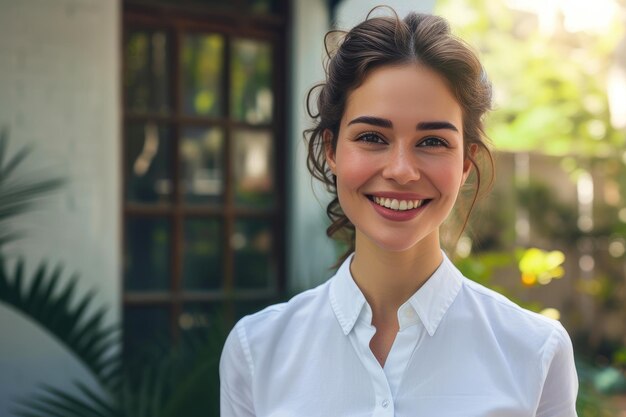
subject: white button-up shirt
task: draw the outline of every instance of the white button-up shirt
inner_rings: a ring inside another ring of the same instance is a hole
[[[347,259],[330,281],[296,296],[286,303],[275,305],[240,320],[227,338],[220,364],[221,392],[221,417],[346,417],[350,416],[401,417],[569,417],[576,416],[575,405],[578,385],[571,342],[561,323],[520,308],[502,296],[462,276],[446,256],[432,277],[398,310],[399,329],[383,369],[371,352],[369,343],[376,330],[371,324],[371,309],[351,276],[349,266],[351,258]]]

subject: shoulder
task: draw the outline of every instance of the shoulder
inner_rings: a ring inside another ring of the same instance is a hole
[[[447,322],[447,332],[462,338],[464,351],[469,352],[472,359],[481,363],[481,357],[485,360],[487,372],[502,376],[501,369],[507,369],[506,375],[513,377],[512,384],[524,388],[519,392],[526,393],[539,406],[533,415],[542,416],[575,416],[576,393],[578,385],[573,350],[571,340],[567,332],[560,322],[523,308],[502,295],[462,276],[458,269],[456,272],[462,283],[461,288],[446,318]]]
[[[488,353],[493,360],[500,355],[503,362],[519,376],[525,374],[528,378],[527,382],[530,387],[538,381],[561,379],[562,383],[574,383],[576,373],[571,339],[562,324],[558,321],[525,309],[498,293],[462,276],[462,288],[453,306],[451,317],[456,329],[474,339],[469,345]],[[536,367],[528,368],[529,363],[536,364]],[[531,379],[528,375],[535,375]]]
[[[328,304],[328,293],[330,280],[316,287],[297,294],[287,301],[282,303],[271,305],[253,314],[247,316],[241,319],[241,325],[247,330],[259,330],[264,332],[271,331],[273,327],[280,326],[294,320],[300,320],[313,313],[319,313],[319,310]]]
[[[542,332],[551,333],[554,331],[560,332],[563,328],[559,322],[553,319],[526,309],[520,306],[501,294],[463,276],[463,295],[485,311],[493,314],[490,318],[497,319],[506,319],[510,325],[516,324],[522,326],[529,326]]]
[[[567,332],[560,322],[542,315],[523,308],[504,296],[465,277],[461,277],[463,281],[462,289],[457,300],[460,311],[471,316],[475,324],[484,326],[490,330],[495,338],[504,345],[515,346],[513,349],[520,352],[525,351],[530,354],[534,352],[542,356],[544,360],[549,361],[559,350],[571,350],[571,342]]]
[[[273,344],[284,338],[296,340],[300,334],[311,330],[311,325],[328,318],[332,315],[328,294],[330,280],[314,288],[307,290],[292,297],[289,301],[269,306],[253,314],[246,316],[239,320],[231,332],[231,337],[237,337],[239,343],[243,345],[245,350],[249,350],[249,345],[261,350],[266,345]]]

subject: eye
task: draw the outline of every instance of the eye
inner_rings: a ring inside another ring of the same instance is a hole
[[[440,138],[436,137],[427,137],[418,144],[418,146],[431,147],[447,147],[448,143],[444,140]]]
[[[367,132],[357,136],[356,140],[362,142],[376,144],[382,144],[386,143],[384,139],[378,134],[374,132]]]

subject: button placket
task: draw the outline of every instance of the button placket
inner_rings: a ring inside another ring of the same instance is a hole
[[[354,348],[371,379],[374,397],[374,407],[372,417],[393,417],[394,413],[394,409],[393,398],[390,385],[384,370],[380,365],[369,347],[369,342],[375,333],[376,329],[371,325],[358,321],[352,331],[349,335],[350,341]]]
[[[391,389],[385,373],[382,367],[381,367],[368,346],[367,348],[368,356],[368,367],[370,370],[373,382],[376,399],[376,405],[373,417],[388,417],[393,416],[394,412]]]
[[[393,399],[390,386],[384,371],[377,362],[372,353],[370,362],[372,365],[374,387],[376,398],[376,407],[373,416],[376,417],[388,417],[394,415]]]
[[[377,400],[377,405],[373,413],[373,417],[389,417],[394,416],[395,412],[395,407],[391,396],[389,392],[389,396],[381,397],[377,397],[378,401]]]

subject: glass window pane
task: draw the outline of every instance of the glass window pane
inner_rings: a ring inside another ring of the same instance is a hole
[[[252,314],[259,311],[268,306],[286,300],[270,299],[261,299],[259,300],[240,300],[235,303],[235,318],[237,320],[246,315]]]
[[[181,314],[178,318],[178,325],[185,335],[190,335],[200,340],[223,335],[227,332],[225,320],[226,315],[224,303],[216,302],[211,303],[188,303],[183,306],[183,310]]]
[[[235,231],[231,238],[231,242],[232,247],[235,252],[235,263],[234,267],[235,279],[235,287],[240,288],[273,288],[276,275],[276,267],[272,249],[273,241],[273,235],[270,222],[266,219],[240,219],[235,222]]]
[[[272,48],[269,42],[241,39],[234,39],[231,63],[231,116],[236,120],[243,121],[254,124],[271,122],[273,103],[274,98],[271,85],[272,65]]]
[[[222,275],[222,247],[223,241],[221,223],[218,219],[187,219],[184,223],[184,246],[183,285],[185,289],[197,290],[198,289],[217,289],[222,287],[223,276]]]
[[[234,172],[235,201],[238,206],[265,207],[272,205],[274,200],[273,145],[272,134],[268,131],[239,130],[234,132],[233,164]]]
[[[222,104],[223,90],[222,84],[223,66],[223,55],[224,41],[222,36],[214,34],[210,35],[203,34],[199,35],[186,35],[183,40],[182,55],[183,110],[187,114],[205,116],[218,116],[223,114]]]
[[[143,112],[149,111],[158,112],[166,112],[170,110],[170,87],[169,82],[170,72],[168,64],[170,60],[169,51],[169,39],[166,33],[162,31],[131,31],[127,38],[125,48],[125,72],[124,76],[126,105],[129,110]]]
[[[278,0],[247,0],[248,5],[249,9],[252,13],[259,14],[265,14],[276,13],[278,8]]]
[[[141,217],[130,216],[126,220],[125,237],[126,245],[124,265],[125,289],[130,290],[165,290],[169,287],[171,230],[169,221],[165,218]]]
[[[123,332],[124,346],[124,356],[127,361],[135,362],[138,359],[147,355],[151,356],[160,352],[162,348],[170,345],[169,324],[169,308],[162,306],[126,306],[124,309]]]
[[[127,175],[126,188],[126,198],[127,202],[148,203],[157,203],[170,201],[172,194],[172,183],[170,141],[170,129],[162,126],[157,127],[154,123],[140,124],[134,123],[126,126],[125,157],[125,166]]]
[[[180,143],[180,151],[182,167],[182,190],[186,202],[192,204],[218,204],[222,202],[223,185],[224,177],[223,173],[224,167],[224,137],[222,129],[216,128],[185,128]]]

